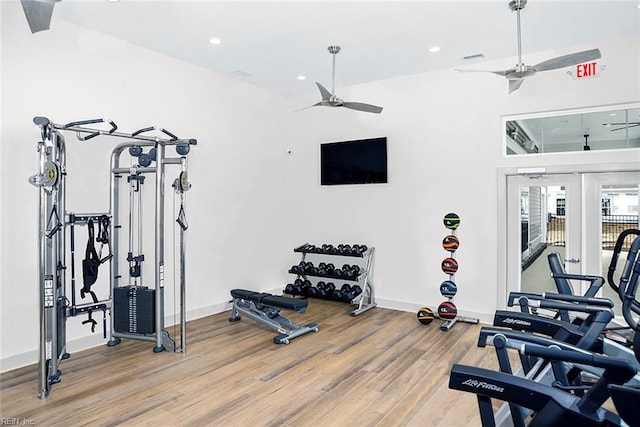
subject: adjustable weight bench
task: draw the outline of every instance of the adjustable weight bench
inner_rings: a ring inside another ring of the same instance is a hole
[[[240,314],[243,314],[264,325],[280,333],[273,338],[274,343],[279,344],[288,344],[290,340],[306,333],[319,331],[316,323],[310,323],[304,326],[299,326],[292,323],[286,317],[279,315],[280,309],[290,310],[299,313],[303,313],[306,309],[308,304],[306,300],[280,296],[241,289],[234,289],[230,291],[233,298],[233,304],[232,313],[229,321],[234,322],[240,320]]]

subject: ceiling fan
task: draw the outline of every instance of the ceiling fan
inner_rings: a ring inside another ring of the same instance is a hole
[[[549,71],[579,64],[595,60],[601,58],[601,54],[598,48],[569,54],[557,57],[544,61],[532,66],[525,65],[522,59],[521,36],[520,11],[527,5],[527,0],[511,0],[509,3],[509,8],[517,13],[517,31],[518,53],[518,63],[515,67],[502,71],[478,70],[460,69],[457,71],[464,72],[489,72],[506,77],[509,81],[509,93],[513,92],[519,88],[527,77],[533,76],[536,72]]]
[[[333,58],[332,79],[332,92],[330,92],[320,83],[316,82],[317,85],[322,97],[321,101],[304,109],[317,106],[340,107],[366,112],[379,114],[384,108],[374,105],[365,103],[344,101],[335,95],[335,58],[342,48],[336,45],[328,46],[328,51],[332,54]]]
[[[640,126],[640,122],[621,122],[617,123],[603,123],[604,126],[608,128],[612,126],[622,126],[614,129],[610,129],[611,132],[616,131],[623,130],[629,128],[636,127]]]
[[[21,0],[22,7],[28,22],[31,32],[34,33],[49,29],[53,11],[55,3],[62,0]]]

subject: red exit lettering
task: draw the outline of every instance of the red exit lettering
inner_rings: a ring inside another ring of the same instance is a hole
[[[594,62],[579,64],[576,67],[575,74],[575,78],[579,79],[584,78],[588,78],[597,76],[597,62]]]

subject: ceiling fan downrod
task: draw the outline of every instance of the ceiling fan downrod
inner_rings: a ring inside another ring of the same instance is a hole
[[[518,63],[517,67],[519,72],[525,72],[525,66],[522,60],[521,32],[521,22],[520,11],[526,6],[527,0],[511,0],[509,3],[509,7],[511,11],[515,11],[517,15],[517,32],[518,54]]]
[[[333,57],[332,76],[332,90],[331,92],[332,96],[335,96],[335,66],[336,54],[340,52],[341,48],[340,46],[336,45],[332,45],[328,47],[329,54],[330,53],[331,53]]]

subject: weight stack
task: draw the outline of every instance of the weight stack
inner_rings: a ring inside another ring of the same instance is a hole
[[[155,333],[155,290],[144,287],[119,287],[114,290],[114,305],[113,309],[114,321],[114,328],[116,332],[128,333],[149,334]]]

